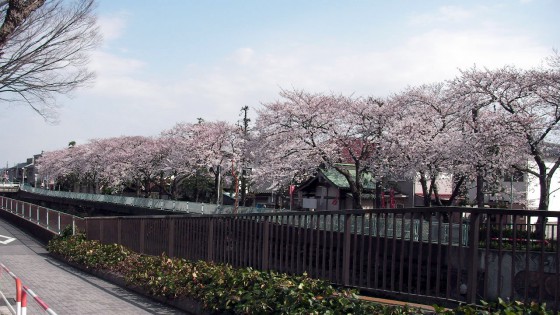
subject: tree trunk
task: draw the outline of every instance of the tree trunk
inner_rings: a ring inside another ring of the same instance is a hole
[[[477,165],[476,170],[477,174],[476,181],[476,193],[477,207],[479,208],[483,208],[484,206],[484,195],[483,191],[484,183],[484,179],[481,165]],[[471,110],[471,114],[472,120],[474,124],[474,133],[478,133],[479,132],[477,119],[478,120],[479,108],[475,108]]]
[[[479,208],[483,208],[484,206],[484,194],[483,190],[484,186],[484,179],[482,175],[481,175],[479,170],[477,177],[476,178],[476,193],[477,207]]]
[[[430,190],[433,191],[435,198],[435,202],[437,206],[443,206],[442,202],[440,198],[439,193],[436,182],[436,177],[434,176],[432,176],[430,186],[431,184],[431,186]]]
[[[198,170],[195,174],[195,202],[199,203],[199,190],[200,192],[199,185],[199,179]]]
[[[353,209],[363,209],[363,207],[361,201],[361,193],[362,195],[361,185],[352,180],[353,181],[349,181],[350,191],[352,195],[352,199]]]
[[[138,198],[142,197],[141,196],[141,187],[142,185],[140,180],[135,181],[137,182],[136,193]]]
[[[363,209],[361,201],[362,188],[361,181],[361,172],[359,169],[359,163],[355,167],[356,171],[356,175],[354,179],[348,170],[344,168],[335,166],[335,169],[343,175],[346,179],[349,185],[350,191],[352,195],[352,209]]]
[[[375,192],[375,207],[376,209],[380,209],[382,207],[381,202],[382,188],[381,181],[376,181]]]
[[[420,172],[420,183],[422,188],[424,205],[426,207],[430,207],[431,205],[431,193],[428,189],[427,180],[425,174],[422,172]]]
[[[213,173],[215,174],[215,186],[216,198],[216,202],[219,206],[221,203],[221,191],[220,175],[220,166],[217,166],[217,172]]]
[[[4,20],[0,28],[0,57],[2,54],[3,48],[10,37],[14,33],[15,29],[23,23],[33,12],[44,4],[45,0],[24,1],[22,0],[13,0],[8,2],[9,3]]]
[[[538,176],[540,187],[540,198],[539,203],[538,210],[548,210],[549,204],[549,194],[551,179],[551,177],[547,176],[547,169],[545,164],[542,159],[535,159],[539,170],[539,176]]]
[[[549,193],[551,181],[551,177],[547,176],[547,170],[546,165],[542,159],[536,159],[537,164],[539,169],[539,173],[540,195],[538,210],[547,211],[549,206]],[[536,223],[536,227],[535,232],[537,239],[544,239],[545,235],[545,225],[547,220],[545,217],[539,216]]]
[[[459,194],[460,192],[461,187],[463,184],[466,178],[466,176],[461,176],[455,185],[455,186],[449,199],[449,203],[448,206],[452,206],[454,201]]]

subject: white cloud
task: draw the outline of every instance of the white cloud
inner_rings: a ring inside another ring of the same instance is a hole
[[[177,121],[194,121],[197,116],[210,120],[221,119],[235,121],[242,106],[258,107],[261,102],[268,102],[277,98],[280,88],[300,88],[318,92],[330,92],[350,94],[384,96],[401,90],[407,86],[451,79],[458,74],[457,69],[470,67],[475,64],[482,67],[494,67],[510,64],[526,67],[538,65],[544,56],[550,54],[548,47],[543,47],[529,38],[516,34],[504,35],[497,30],[479,31],[458,31],[435,29],[402,40],[401,45],[386,48],[355,51],[338,47],[278,45],[275,50],[253,47],[242,47],[231,51],[229,56],[210,66],[190,64],[180,78],[166,78],[166,82],[157,81],[149,76],[147,66],[143,61],[102,53],[96,53],[92,65],[98,74],[96,86],[86,92],[88,96],[110,102],[121,114],[129,112],[129,119],[148,119],[165,123],[155,133],[170,127]]]
[[[239,50],[231,53],[233,57],[225,60],[218,66],[210,69],[198,68],[190,68],[187,79],[177,82],[174,91],[181,91],[187,99],[196,99],[207,104],[208,108],[219,108],[227,110],[236,104],[235,110],[247,103],[253,104],[276,98],[279,88],[302,88],[315,91],[384,95],[401,90],[408,85],[412,85],[452,79],[458,73],[457,69],[470,67],[475,64],[492,68],[509,64],[525,67],[537,66],[550,52],[548,48],[540,46],[529,38],[519,35],[506,35],[473,31],[456,32],[440,30],[433,30],[410,38],[398,46],[383,50],[377,50],[350,52],[332,47],[302,46],[289,51],[276,51],[262,52],[251,50],[251,62],[235,63]]]
[[[139,73],[145,66],[145,62],[136,59],[120,57],[103,51],[95,51],[92,55],[89,67],[99,75],[103,77],[122,76],[130,76]]]
[[[234,52],[233,59],[234,61],[242,65],[245,65],[249,63],[252,59],[255,53],[251,48],[241,48]]]
[[[120,13],[120,14],[109,16],[102,16],[98,18],[98,24],[100,28],[101,33],[103,37],[104,41],[108,42],[120,38],[123,34],[125,30],[126,26],[126,19],[127,13]]]

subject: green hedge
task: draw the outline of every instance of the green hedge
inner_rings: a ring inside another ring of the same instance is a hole
[[[171,299],[190,298],[200,301],[205,309],[220,314],[422,314],[428,311],[404,307],[382,305],[361,300],[356,296],[355,291],[336,289],[324,281],[310,278],[306,274],[294,276],[273,272],[263,272],[248,268],[234,268],[229,265],[209,263],[204,261],[192,262],[184,259],[170,258],[163,254],[159,256],[150,256],[140,255],[116,244],[104,245],[96,241],[89,241],[82,235],[55,238],[48,245],[48,251],[62,256],[69,261],[79,264],[89,269],[110,271],[122,275],[129,285],[142,288],[150,294]],[[482,308],[464,306],[453,311],[437,308],[437,314],[547,314],[544,306],[524,305],[516,303],[508,304],[503,302],[498,305],[487,305]],[[519,313],[510,311],[522,309]],[[488,313],[494,309],[498,313]]]

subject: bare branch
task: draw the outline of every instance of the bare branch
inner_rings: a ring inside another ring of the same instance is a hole
[[[4,22],[0,28],[0,57],[4,51],[2,49],[11,36],[14,32],[31,14],[45,3],[45,0],[33,0],[29,1],[21,0],[11,0],[7,1],[4,1],[4,3],[0,3],[0,7],[8,3],[8,7],[6,11]]]
[[[5,102],[26,104],[48,121],[52,121],[56,116],[56,96],[69,94],[75,89],[86,85],[93,80],[94,74],[87,69],[89,60],[87,53],[100,44],[100,37],[95,17],[93,13],[94,0],[81,0],[71,5],[63,0],[52,0],[47,2],[29,14],[26,19],[16,28],[11,30],[6,42],[0,48],[2,54],[0,58],[0,100]],[[9,12],[13,1],[9,1],[8,8]],[[25,5],[32,5],[28,0]],[[10,13],[6,12],[6,19]],[[6,25],[7,19],[2,26]]]

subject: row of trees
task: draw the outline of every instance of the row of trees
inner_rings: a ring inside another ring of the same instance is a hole
[[[439,203],[437,180],[439,174],[454,174],[453,201],[467,182],[476,182],[478,204],[482,205],[483,183],[494,181],[506,172],[517,170],[537,176],[540,184],[540,209],[547,210],[552,176],[560,164],[558,149],[558,123],[560,119],[560,56],[554,53],[541,67],[525,70],[510,66],[491,70],[474,67],[463,71],[454,79],[438,83],[407,88],[386,98],[365,97],[310,92],[301,90],[281,90],[279,99],[259,108],[254,126],[249,129],[246,115],[243,124],[200,120],[196,123],[180,123],[156,137],[123,137],[96,140],[70,148],[44,153],[39,162],[41,172],[57,179],[99,185],[117,192],[128,185],[147,188],[156,185],[174,195],[181,182],[201,176],[214,180],[216,192],[223,176],[228,174],[237,179],[244,168],[250,167],[253,186],[278,189],[297,183],[315,173],[318,167],[334,168],[347,179],[352,194],[354,208],[361,208],[364,173],[372,174],[379,182],[384,178],[398,176],[419,177],[428,205],[434,196]],[[528,169],[528,159],[536,164],[537,169]],[[555,157],[552,166],[544,161],[550,156]],[[352,164],[352,170],[340,164]]]

